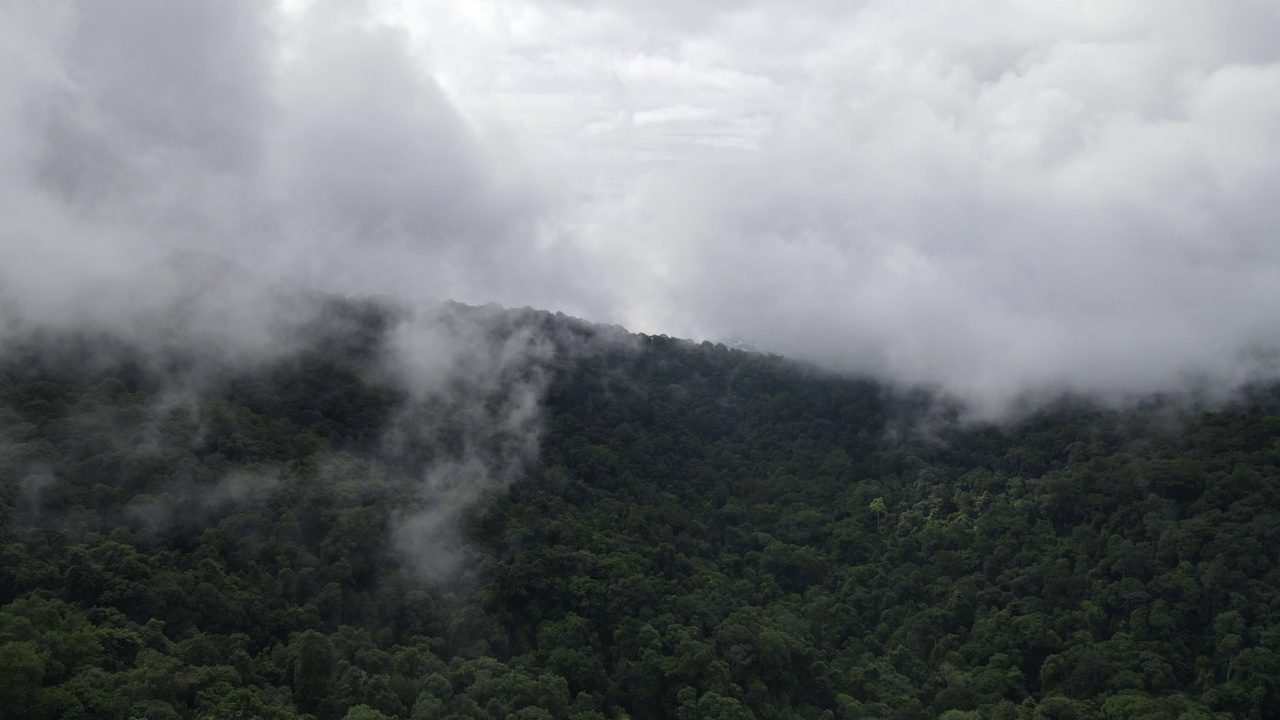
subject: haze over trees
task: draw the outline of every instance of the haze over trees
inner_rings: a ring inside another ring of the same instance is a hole
[[[1277,455],[1280,451],[1280,3],[1242,0],[1089,3],[926,0],[615,1],[50,0],[0,3],[0,719],[354,720],[388,718],[1099,720],[1280,717]],[[477,307],[428,299],[550,308],[643,334],[528,308]],[[658,335],[726,339],[734,348]]]
[[[204,344],[159,346],[124,333],[63,328],[8,335],[0,371],[0,718],[574,718],[942,718],[1271,718],[1280,706],[1280,487],[1280,391],[1254,386],[1235,403],[1197,409],[1159,396],[1117,408],[1066,398],[999,425],[963,421],[943,397],[826,373],[778,357],[597,326],[545,312],[451,305],[415,312],[384,301],[326,299],[302,320],[279,329],[275,352],[229,357]]]

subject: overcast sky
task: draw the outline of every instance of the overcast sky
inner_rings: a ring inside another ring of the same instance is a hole
[[[1139,1],[833,0],[770,2],[483,0],[376,2],[217,0],[45,0],[0,7],[0,301],[31,316],[54,318],[157,302],[150,288],[166,284],[158,259],[173,249],[210,251],[265,274],[295,278],[326,290],[547,308],[640,331],[713,340],[731,335],[834,367],[941,385],[967,398],[998,406],[1017,393],[1066,389],[1115,395],[1275,375],[1280,326],[1280,4],[1270,0]]]

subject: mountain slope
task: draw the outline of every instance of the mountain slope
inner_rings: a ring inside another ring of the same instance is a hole
[[[1254,389],[1251,406],[1193,413],[1161,399],[1124,411],[1067,401],[1006,426],[959,424],[936,398],[815,371],[777,357],[621,332],[543,313],[448,305],[424,319],[385,303],[335,300],[292,332],[288,349],[247,362],[207,362],[199,348],[147,348],[107,335],[34,335],[7,348],[0,376],[3,559],[0,563],[0,717],[655,718],[1275,717],[1280,703],[1280,581],[1279,406],[1274,389]]]

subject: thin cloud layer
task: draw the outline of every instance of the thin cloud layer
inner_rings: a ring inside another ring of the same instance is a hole
[[[840,369],[938,385],[995,412],[1021,394],[1071,390],[1110,397],[1203,384],[1219,389],[1274,374],[1280,312],[1280,209],[1280,9],[1258,1],[1073,4],[931,1],[672,3],[548,0],[353,4],[120,1],[6,8],[0,98],[0,203],[5,213],[1,301],[28,319],[98,322],[169,304],[190,286],[165,268],[168,249],[200,250],[324,289],[547,307],[652,332],[714,339],[731,335]]]

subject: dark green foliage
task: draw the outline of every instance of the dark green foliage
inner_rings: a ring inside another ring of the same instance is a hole
[[[923,393],[898,393],[868,381],[830,377],[777,358],[659,337],[631,338],[546,313],[455,308],[459,321],[480,321],[487,343],[536,334],[551,347],[505,370],[497,387],[464,384],[454,395],[414,400],[378,364],[395,312],[367,303],[335,302],[297,337],[298,350],[250,367],[209,368],[177,351],[147,354],[108,337],[36,337],[7,349],[0,385],[0,717],[27,718],[669,718],[1267,718],[1280,716],[1280,394],[1254,388],[1250,406],[1193,413],[1161,400],[1120,412],[1067,401],[1008,426],[959,424],[952,409]],[[425,473],[466,453],[501,453],[510,440],[466,411],[469,402],[499,411],[511,383],[546,379],[538,458],[459,506],[423,490]],[[436,535],[404,533],[411,520],[448,512]],[[389,434],[408,421],[414,440],[390,447]]]

